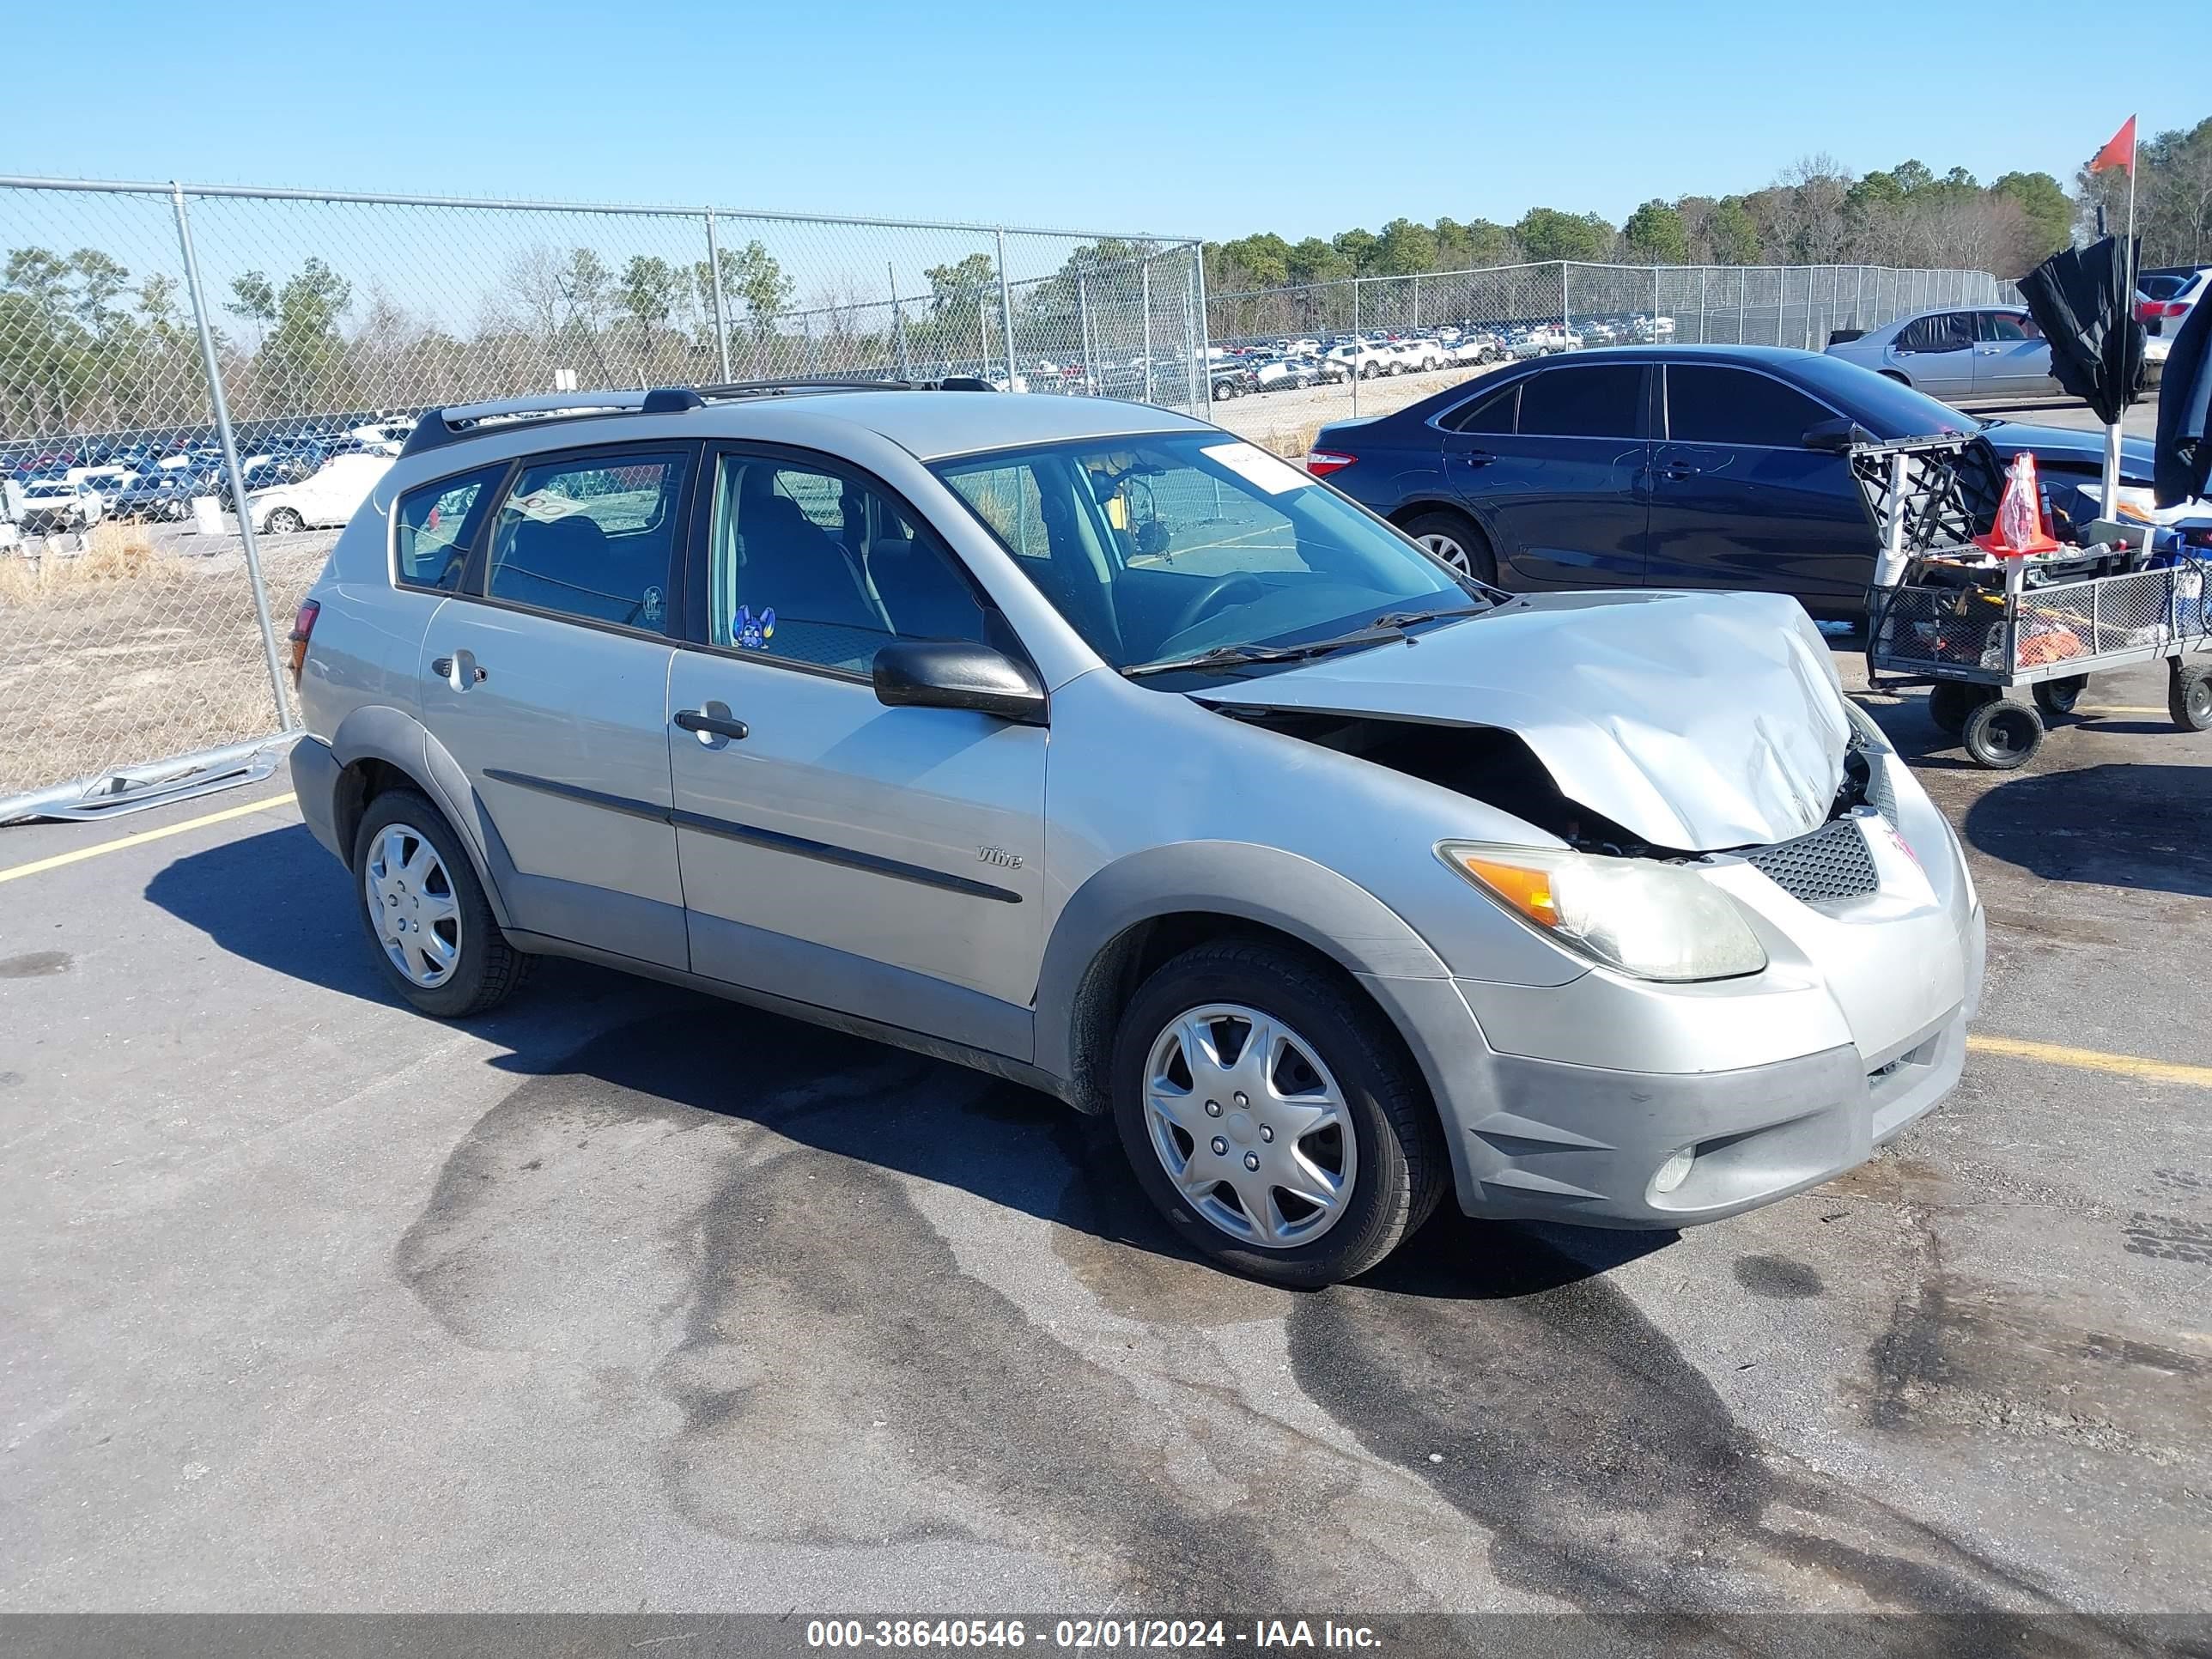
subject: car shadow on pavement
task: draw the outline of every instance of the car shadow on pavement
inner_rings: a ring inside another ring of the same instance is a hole
[[[799,1145],[953,1188],[1057,1224],[1089,1242],[1085,1268],[1114,1278],[1132,1269],[1118,1252],[1203,1267],[1149,1206],[1134,1182],[1112,1124],[1013,1083],[747,1006],[572,961],[546,957],[514,1000],[468,1028],[507,1051],[491,1063],[518,1076],[517,1094],[548,1088],[608,1114],[679,1113],[765,1127]],[[144,896],[234,956],[297,980],[370,1003],[398,1007],[362,935],[347,874],[301,825],[241,838],[170,862],[149,882]],[[1400,1294],[1445,1298],[1508,1298],[1547,1291],[1593,1276],[1670,1242],[1675,1235],[1545,1228],[1464,1218],[1448,1193],[1432,1220],[1364,1282]]]
[[[1990,788],[1976,799],[1966,813],[1960,832],[1972,847],[2045,879],[2212,898],[2212,767],[2111,763],[2057,773],[2025,772]]]

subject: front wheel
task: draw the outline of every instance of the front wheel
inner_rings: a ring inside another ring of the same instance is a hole
[[[2021,768],[2040,749],[2045,728],[2033,707],[2002,697],[1980,704],[1966,719],[1960,738],[1970,758],[1984,769],[2007,771]]]
[[[1267,943],[1225,941],[1188,950],[1156,971],[1128,1005],[1114,1047],[1112,1084],[1116,1127],[1140,1186],[1184,1242],[1234,1269],[1274,1283],[1310,1288],[1351,1279],[1379,1263],[1430,1214],[1447,1182],[1447,1157],[1428,1091],[1376,1010],[1355,1000],[1319,967]]]
[[[303,517],[295,510],[280,507],[270,514],[263,526],[266,532],[275,534],[287,534],[298,532],[305,528]]]
[[[2169,714],[2177,727],[2188,732],[2212,731],[2212,664],[2202,662],[2185,664],[2177,658],[2170,667],[2168,702]]]
[[[456,833],[428,799],[410,788],[386,792],[371,801],[356,835],[353,862],[363,926],[387,980],[404,999],[422,1012],[441,1018],[462,1018],[485,1012],[504,1000],[521,981],[530,959],[506,939]]]

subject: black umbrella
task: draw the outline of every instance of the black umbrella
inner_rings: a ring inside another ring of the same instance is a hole
[[[2212,484],[2212,433],[2208,433],[2208,422],[2212,422],[2212,305],[2199,300],[2172,343],[2159,393],[2154,474],[2154,500],[2162,507],[2204,495]]]
[[[2087,402],[2106,426],[2117,424],[2140,390],[2143,376],[2143,328],[2134,316],[2129,248],[2118,238],[2108,236],[2084,249],[2063,248],[2027,273],[2019,283],[2023,295],[2051,347],[2053,375],[2065,392]]]

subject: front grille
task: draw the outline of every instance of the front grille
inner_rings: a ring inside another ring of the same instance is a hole
[[[1803,903],[1817,904],[1865,896],[1879,890],[1879,876],[1858,823],[1846,816],[1803,836],[1747,854],[1747,861]]]

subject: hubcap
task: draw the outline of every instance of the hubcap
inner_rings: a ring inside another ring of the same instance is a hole
[[[1356,1149],[1342,1091],[1313,1047],[1278,1019],[1247,1006],[1215,1004],[1189,1011],[1170,1024],[1152,1045],[1146,1073],[1146,1106],[1150,1139],[1165,1172],[1187,1202],[1212,1225],[1240,1243],[1281,1250],[1304,1244],[1327,1232],[1344,1214],[1356,1183]]]
[[[438,988],[451,978],[459,963],[461,943],[459,910],[448,872],[430,841],[412,826],[395,823],[380,831],[364,867],[364,890],[380,939],[392,963],[410,982],[424,989]]]
[[[1449,534],[1434,533],[1419,537],[1420,544],[1441,562],[1462,574],[1474,574],[1472,562],[1465,549]]]

